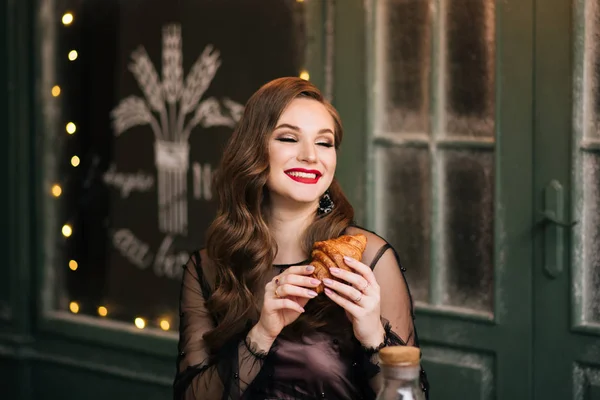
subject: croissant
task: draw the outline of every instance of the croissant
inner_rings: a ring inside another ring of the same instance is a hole
[[[315,271],[311,276],[322,281],[324,278],[335,279],[329,272],[330,268],[335,267],[350,271],[352,270],[345,264],[343,257],[347,256],[360,261],[367,244],[367,239],[365,235],[359,234],[356,235],[344,235],[336,238],[323,241],[315,242],[311,253],[311,260],[310,265],[315,266]],[[318,293],[322,293],[324,289],[324,285],[322,283],[314,290]]]

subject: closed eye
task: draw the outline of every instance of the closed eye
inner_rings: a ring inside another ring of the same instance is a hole
[[[298,140],[294,138],[288,137],[281,137],[276,139],[278,141],[288,143],[296,143]],[[332,143],[328,142],[318,142],[317,145],[327,148],[330,148],[334,146]]]
[[[297,140],[293,138],[287,138],[283,137],[285,138],[277,138],[276,140],[280,141],[281,142],[293,143],[297,142]]]
[[[320,142],[322,143],[317,143],[317,145],[322,146],[328,148],[330,148],[334,146],[334,145],[328,142]]]

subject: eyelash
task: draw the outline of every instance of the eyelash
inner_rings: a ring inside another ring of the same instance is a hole
[[[296,139],[290,138],[279,138],[275,140],[277,140],[282,142],[291,143],[296,143],[297,141]],[[321,142],[316,144],[327,148],[332,148],[334,145],[330,143],[326,142]]]

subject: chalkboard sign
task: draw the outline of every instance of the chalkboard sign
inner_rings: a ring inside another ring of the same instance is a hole
[[[77,300],[82,313],[95,314],[100,306],[105,307],[109,317],[132,322],[137,316],[146,319],[148,326],[156,326],[161,319],[171,320],[171,328],[176,327],[178,299],[183,264],[187,262],[190,251],[203,247],[205,231],[214,216],[216,207],[211,180],[226,141],[240,116],[248,97],[265,82],[280,76],[297,76],[302,68],[306,44],[305,5],[295,0],[110,0],[82,1],[72,8],[75,16],[73,25],[61,31],[59,52],[77,46],[79,57],[74,63],[57,56],[64,80],[75,86],[65,91],[64,117],[77,122],[78,129],[65,146],[63,157],[78,153],[82,163],[76,170],[69,165],[62,173],[67,175],[65,218],[73,222],[73,233],[64,252],[65,264],[71,259],[77,260],[79,268],[66,274],[66,286],[59,295],[63,305]]]

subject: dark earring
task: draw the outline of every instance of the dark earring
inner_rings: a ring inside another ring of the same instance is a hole
[[[318,215],[324,215],[329,213],[334,209],[335,205],[330,196],[329,191],[330,190],[327,190],[320,199],[319,202],[319,206],[317,212]]]

